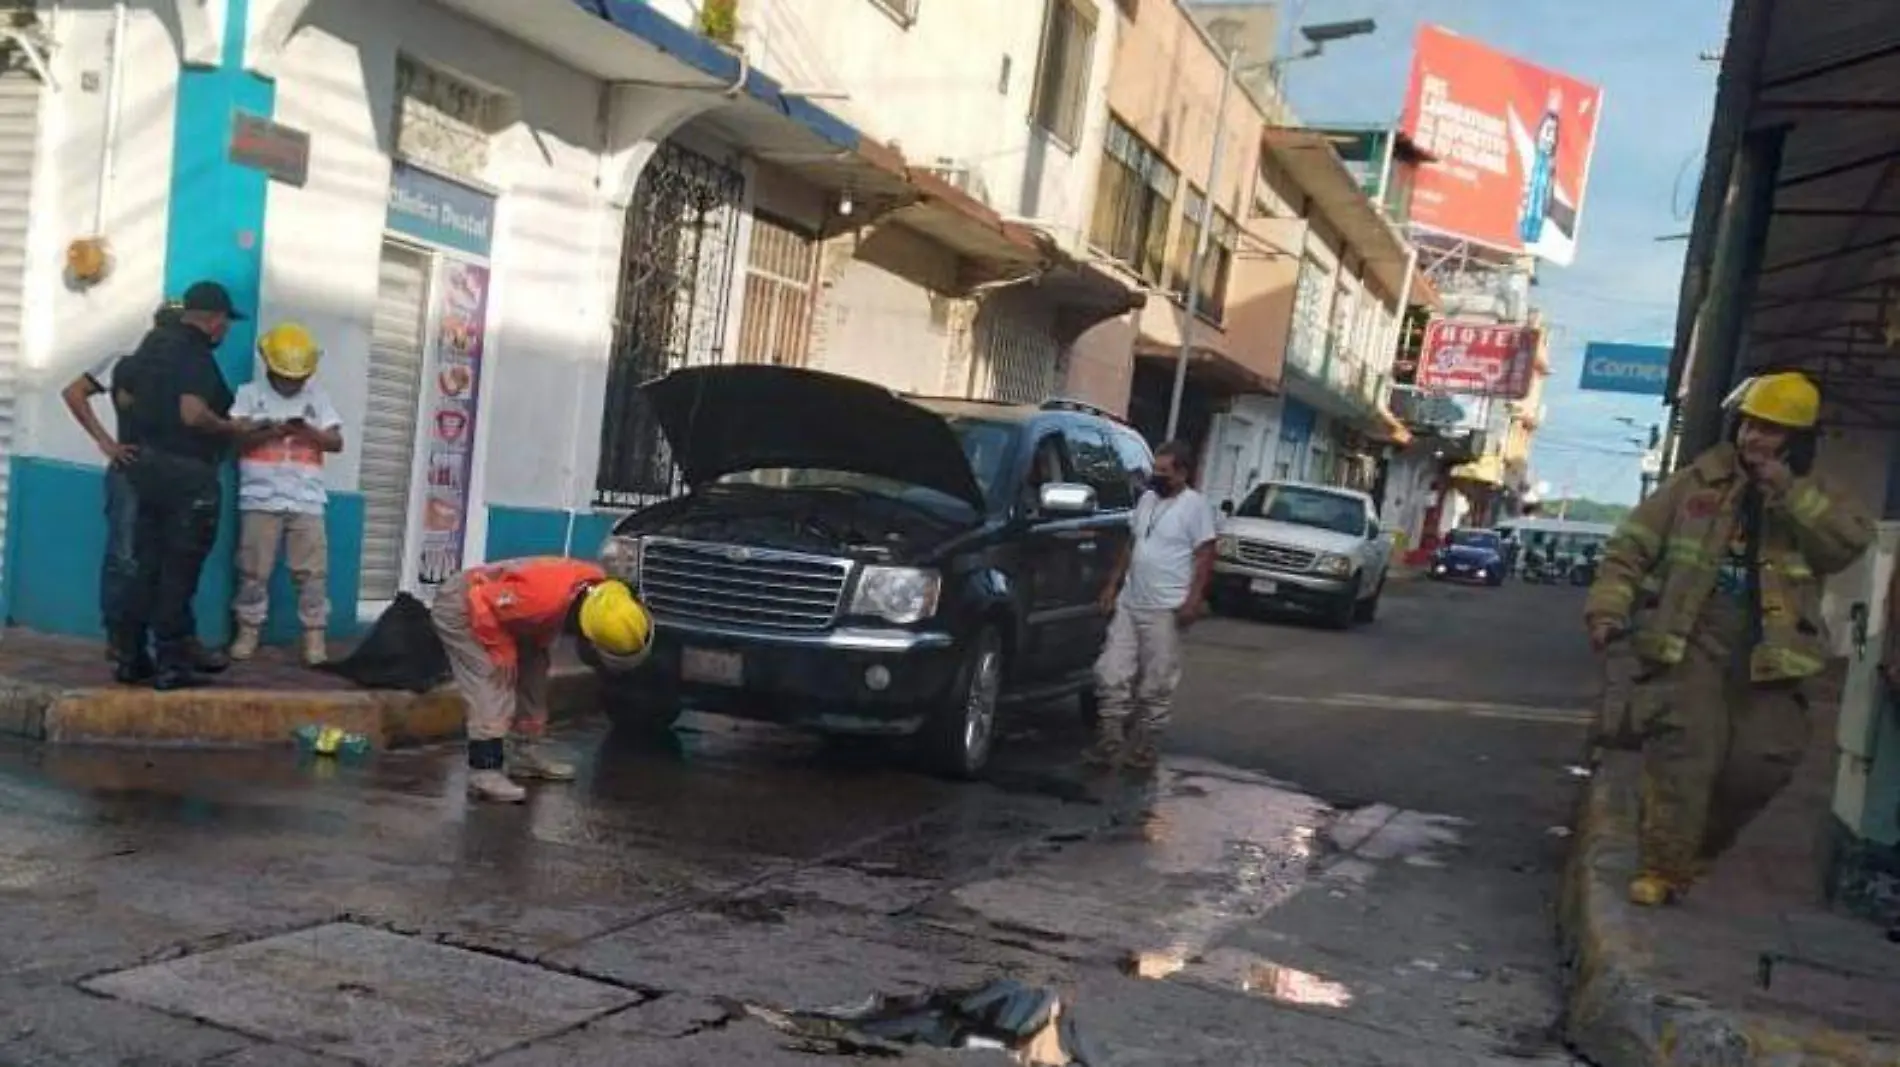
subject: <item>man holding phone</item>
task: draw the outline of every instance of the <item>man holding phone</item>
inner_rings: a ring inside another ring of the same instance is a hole
[[[1821,624],[1821,580],[1850,566],[1873,540],[1873,520],[1859,502],[1825,485],[1811,472],[1821,397],[1815,386],[1799,373],[1777,373],[1744,381],[1724,406],[1732,413],[1729,440],[1705,452],[1636,508],[1610,541],[1585,607],[1591,643],[1600,652],[1627,638],[1638,661],[1631,700],[1644,757],[1639,874],[1628,889],[1633,903],[1652,907],[1676,901],[1788,782],[1808,743],[1808,702],[1802,682],[1824,671],[1831,652]]]
[[[313,667],[327,660],[325,635],[328,621],[325,455],[343,450],[342,420],[326,393],[312,381],[322,353],[313,335],[297,323],[283,323],[266,332],[257,344],[266,375],[239,388],[233,407],[234,416],[249,419],[253,428],[240,439],[238,589],[232,606],[238,630],[231,649],[232,658],[245,661],[257,653],[269,608],[269,584],[281,545],[297,592],[302,660]]]

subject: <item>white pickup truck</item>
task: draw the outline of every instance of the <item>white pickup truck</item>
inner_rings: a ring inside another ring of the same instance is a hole
[[[1268,482],[1257,487],[1236,507],[1224,508],[1212,594],[1216,607],[1227,611],[1251,604],[1287,605],[1317,612],[1339,630],[1375,619],[1390,565],[1392,546],[1380,528],[1372,498],[1356,490],[1291,482]]]

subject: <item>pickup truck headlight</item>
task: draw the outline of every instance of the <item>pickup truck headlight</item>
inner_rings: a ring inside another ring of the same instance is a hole
[[[930,617],[937,612],[941,583],[940,575],[933,570],[902,567],[866,566],[861,572],[848,614],[875,617],[899,625],[908,625]]]
[[[602,544],[599,553],[599,562],[609,576],[625,582],[637,589],[639,578],[639,567],[642,541],[638,538],[614,534],[607,537]]]
[[[1229,535],[1219,536],[1217,543],[1217,553],[1220,558],[1231,560],[1239,558],[1239,538]]]
[[[1315,566],[1319,574],[1344,577],[1350,574],[1353,568],[1353,560],[1348,556],[1328,554],[1321,557]]]

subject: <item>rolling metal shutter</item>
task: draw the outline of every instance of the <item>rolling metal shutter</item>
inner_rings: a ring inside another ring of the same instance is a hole
[[[1012,403],[1037,404],[1049,398],[1057,385],[1063,352],[1053,335],[1053,323],[1048,314],[1009,304],[1005,293],[985,301],[975,323],[976,374],[971,396]]]
[[[14,440],[21,356],[23,292],[33,174],[38,135],[38,119],[41,85],[31,73],[21,70],[0,71],[0,544],[4,544],[8,519],[10,461]]]
[[[379,286],[373,322],[360,481],[365,507],[360,599],[377,603],[395,598],[402,578],[419,403],[431,258],[427,254],[394,244],[384,244],[380,265]]]

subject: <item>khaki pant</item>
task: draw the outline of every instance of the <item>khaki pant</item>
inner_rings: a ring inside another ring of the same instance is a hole
[[[490,659],[488,651],[474,635],[470,617],[466,576],[457,574],[439,586],[432,610],[435,629],[445,647],[454,681],[468,705],[466,733],[470,741],[502,740],[512,732],[526,738],[539,738],[545,731],[548,715],[547,697],[550,666],[549,651],[529,642],[517,643],[518,668],[511,677]]]
[[[324,515],[247,511],[241,513],[238,559],[239,583],[232,607],[237,620],[245,626],[263,626],[269,610],[269,584],[281,543],[285,547],[286,561],[297,591],[299,623],[307,630],[323,630],[327,625],[330,609],[327,593],[327,544]]]
[[[1698,860],[1711,860],[1723,853],[1790,780],[1810,739],[1808,702],[1798,683],[1752,685],[1748,678],[1746,628],[1741,606],[1717,593],[1691,641],[1683,662],[1667,668],[1645,665],[1635,684],[1633,713],[1642,732],[1644,761],[1640,835],[1642,868],[1683,884],[1694,879]]]
[[[1095,668],[1101,720],[1120,723],[1133,717],[1135,727],[1157,733],[1170,721],[1172,701],[1181,677],[1180,634],[1177,618],[1174,611],[1140,611],[1118,606],[1109,628],[1106,643]]]

